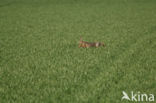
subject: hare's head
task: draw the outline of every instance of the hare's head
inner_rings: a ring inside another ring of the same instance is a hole
[[[104,43],[100,43],[101,46],[105,46]]]

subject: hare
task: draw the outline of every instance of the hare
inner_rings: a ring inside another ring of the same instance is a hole
[[[80,38],[79,45],[79,49],[81,47],[85,48],[96,47],[96,48],[102,46],[104,46],[104,43],[98,42],[87,42],[82,40],[82,38]]]

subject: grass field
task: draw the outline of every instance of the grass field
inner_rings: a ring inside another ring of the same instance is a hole
[[[156,0],[0,0],[0,103],[133,103],[128,101],[121,101],[122,91],[129,93],[132,91],[136,92],[156,94],[156,24]],[[78,43],[82,35],[84,41],[100,41],[106,44],[106,48],[78,48]]]

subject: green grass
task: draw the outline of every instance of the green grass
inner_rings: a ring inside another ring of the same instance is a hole
[[[121,103],[122,91],[129,93],[132,91],[136,92],[156,94],[156,62],[155,64],[156,56],[156,1],[154,0],[50,0],[1,0],[0,3],[0,103],[79,103]],[[84,41],[100,41],[106,44],[106,48],[78,48],[78,41],[82,35]],[[123,103],[132,103],[125,100]]]

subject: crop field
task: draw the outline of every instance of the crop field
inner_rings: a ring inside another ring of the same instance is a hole
[[[132,92],[139,93],[154,94],[156,97],[156,0],[0,0],[0,103],[132,103],[137,101],[120,100],[123,96],[122,91],[124,91],[128,94]],[[93,42],[103,42],[106,47],[92,48],[79,48],[78,45],[81,36],[84,41]],[[143,101],[143,103],[147,103],[150,101]]]

